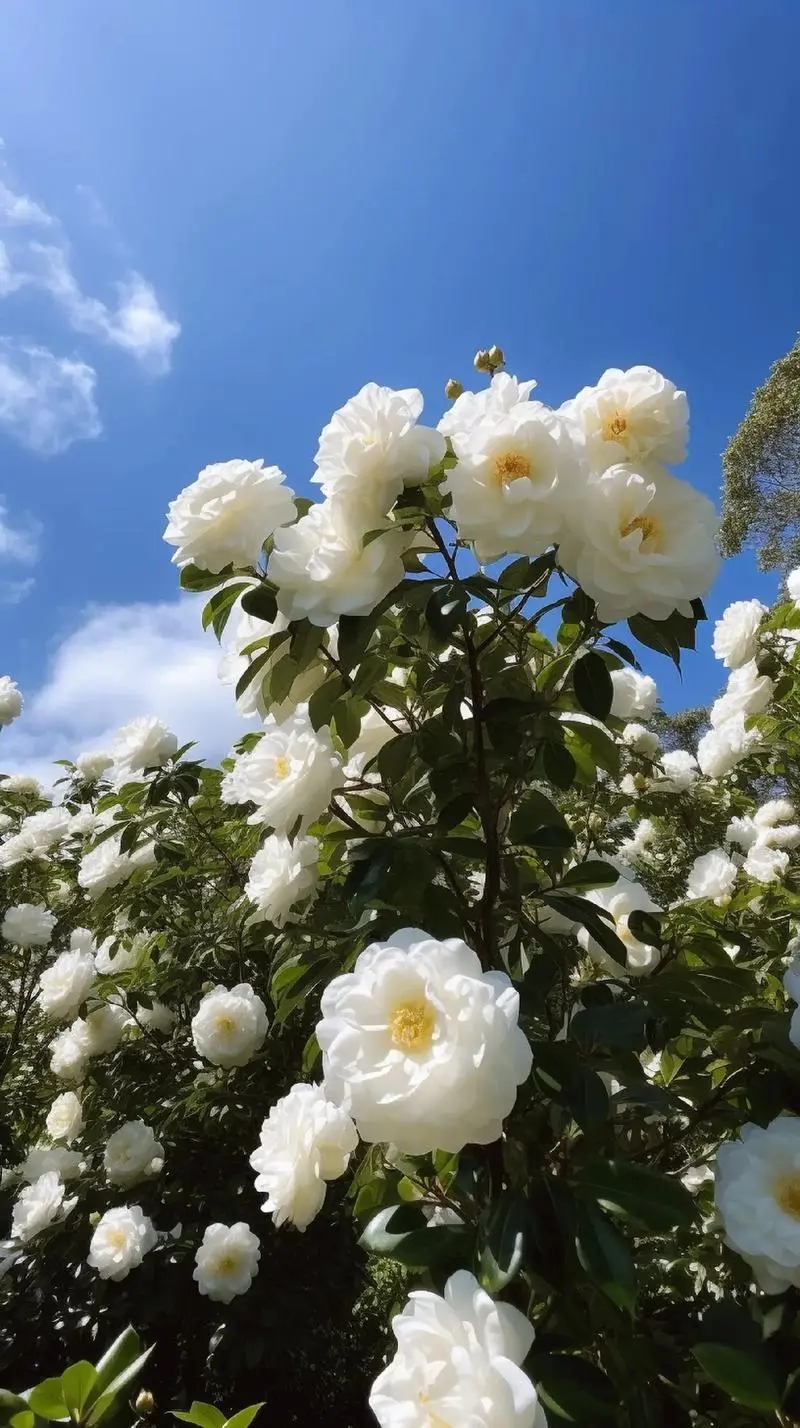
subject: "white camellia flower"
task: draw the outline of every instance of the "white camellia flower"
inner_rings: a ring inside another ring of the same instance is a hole
[[[18,774],[5,776],[0,782],[0,792],[7,793],[15,793],[30,796],[42,797],[42,788],[38,779],[31,775]]]
[[[640,976],[653,970],[661,960],[661,950],[656,946],[639,941],[629,929],[629,917],[634,910],[655,913],[661,911],[640,884],[622,876],[616,883],[604,888],[591,890],[585,894],[586,899],[608,913],[613,918],[614,930],[625,946],[627,957],[627,971],[629,976]],[[592,936],[587,928],[581,927],[578,932],[578,941],[596,964],[612,975],[620,976],[620,966]]]
[[[25,1244],[52,1224],[59,1215],[67,1215],[76,1203],[76,1199],[64,1201],[64,1185],[56,1171],[48,1171],[32,1184],[22,1189],[12,1211],[11,1238]]]
[[[702,773],[708,777],[723,778],[762,743],[758,730],[746,728],[746,716],[740,713],[729,718],[718,727],[710,729],[698,742],[697,759]]]
[[[48,1146],[40,1145],[32,1148],[19,1169],[22,1179],[29,1183],[33,1183],[46,1173],[55,1172],[64,1181],[78,1178],[86,1169],[85,1157],[78,1151],[72,1151],[63,1146]]]
[[[712,503],[703,495],[659,466],[643,463],[633,466],[617,464],[585,484],[569,520],[565,523],[559,546],[559,563],[597,604],[599,619],[610,624],[640,613],[654,619],[666,619],[676,610],[690,617],[692,600],[705,594],[714,581],[720,561],[716,545],[718,522]]]
[[[114,1003],[103,1003],[89,1013],[85,1019],[80,1019],[73,1022],[70,1030],[80,1038],[84,1038],[88,1057],[106,1054],[116,1049],[126,1028],[131,1022],[129,1014],[124,1007]]]
[[[535,556],[557,541],[575,503],[580,469],[579,459],[569,432],[550,410],[540,403],[524,402],[507,414],[494,414],[473,428],[468,437],[457,437],[454,444],[458,462],[447,474],[445,488],[452,497],[452,515],[462,539],[472,542],[479,562],[486,563],[510,553]]]
[[[417,928],[396,931],[389,942],[372,944],[359,957],[352,972],[335,978],[323,992],[317,1036],[323,1055],[325,1094],[353,1118],[363,1140],[392,1143],[403,1153],[415,1155],[438,1149],[456,1152],[469,1142],[485,1144],[498,1139],[516,1100],[517,1088],[529,1075],[533,1053],[518,1023],[519,996],[504,972],[483,972],[476,954],[460,939],[437,940]]]
[[[403,557],[412,537],[400,527],[365,510],[355,510],[350,500],[330,499],[313,506],[295,525],[276,531],[273,551],[269,560],[269,576],[277,584],[277,608],[291,621],[307,618],[313,625],[327,627],[336,622],[340,615],[366,616],[404,579]],[[383,533],[365,544],[364,536],[376,529]]]
[[[527,401],[538,383],[534,380],[521,382],[515,377],[505,372],[499,372],[494,375],[489,386],[477,392],[463,391],[438,423],[438,430],[455,442],[467,439],[478,424],[491,417],[505,414]]]
[[[106,1145],[103,1164],[108,1182],[116,1186],[126,1188],[145,1178],[159,1174],[163,1167],[164,1147],[156,1138],[152,1129],[140,1120],[127,1122],[110,1136]]]
[[[760,600],[735,601],[725,609],[721,618],[715,624],[712,648],[715,656],[731,669],[735,669],[752,660],[758,652],[758,634],[760,625],[767,608]]]
[[[50,1020],[61,1021],[73,1018],[91,990],[96,976],[95,960],[89,951],[63,951],[49,968],[44,969],[39,979],[38,1001],[43,1013]]]
[[[658,697],[658,690],[655,680],[650,676],[641,674],[629,667],[611,671],[611,678],[613,689],[612,703],[610,713],[615,717],[623,720],[640,719],[649,719],[655,711]]]
[[[800,568],[796,568],[789,573],[786,578],[786,585],[789,596],[796,604],[800,604]]]
[[[14,825],[14,820],[9,814],[0,814],[0,833],[7,833]],[[0,792],[2,789],[2,784],[0,784]]]
[[[235,459],[206,466],[194,482],[184,488],[168,507],[168,522],[163,539],[177,548],[171,560],[179,566],[193,564],[217,574],[228,566],[247,567],[257,565],[264,541],[277,530],[295,519],[294,493],[285,483],[285,475],[275,466],[265,468],[262,460],[253,461]]]
[[[66,1091],[55,1098],[48,1112],[45,1123],[47,1131],[53,1141],[69,1144],[79,1136],[84,1127],[84,1121],[81,1101],[74,1092]]]
[[[659,736],[653,731],[638,723],[628,723],[622,731],[621,738],[623,744],[634,752],[646,757],[653,759],[657,758],[661,748]]]
[[[59,1033],[51,1042],[49,1047],[51,1054],[50,1069],[57,1078],[64,1081],[78,1083],[84,1079],[87,1071],[88,1059],[86,1039],[71,1028]]]
[[[90,808],[84,807],[72,816],[70,824],[70,836],[81,838],[91,834],[100,826],[100,816]]]
[[[717,1154],[715,1176],[715,1197],[727,1244],[749,1263],[758,1284],[767,1293],[782,1293],[791,1285],[800,1286],[800,1120],[791,1115],[781,1115],[766,1127],[748,1124],[741,1129],[740,1139],[722,1145]]]
[[[660,762],[662,771],[658,778],[656,786],[658,793],[679,793],[685,791],[698,781],[699,769],[697,759],[687,750],[675,750],[663,754]]]
[[[755,881],[766,884],[781,881],[789,865],[789,854],[782,849],[771,847],[765,843],[757,842],[748,852],[744,864],[745,873]]]
[[[262,1125],[259,1148],[250,1156],[250,1164],[258,1172],[255,1183],[256,1190],[268,1196],[262,1210],[273,1215],[276,1227],[288,1222],[303,1232],[323,1207],[327,1182],[345,1174],[351,1155],[358,1146],[358,1133],[349,1115],[329,1101],[320,1085],[296,1084],[272,1109]]]
[[[76,768],[83,779],[88,782],[94,782],[101,778],[105,772],[112,767],[114,760],[112,753],[102,750],[93,750],[80,753],[75,760]]]
[[[246,1223],[240,1221],[230,1226],[219,1223],[212,1224],[205,1231],[202,1244],[195,1254],[196,1267],[193,1273],[199,1292],[213,1301],[228,1304],[235,1297],[248,1291],[258,1270],[260,1255],[260,1241]]]
[[[160,720],[154,716],[139,716],[119,729],[114,738],[112,749],[115,764],[130,774],[138,772],[150,767],[159,767],[173,757],[178,747],[177,736]]]
[[[0,869],[10,869],[23,863],[35,857],[32,841],[21,831],[5,839],[0,846]]]
[[[244,892],[256,909],[248,921],[252,923],[266,920],[279,927],[283,926],[298,903],[306,901],[314,894],[319,878],[319,844],[317,838],[297,836],[292,844],[284,835],[272,834],[252,859]]]
[[[147,1029],[165,1035],[171,1031],[175,1021],[175,1014],[162,1002],[154,1000],[150,1008],[140,1006],[137,1015],[138,1022]]]
[[[17,685],[11,677],[7,676],[0,676],[0,727],[9,726],[22,712],[24,703],[22,694]]]
[[[627,370],[607,369],[595,387],[586,387],[560,408],[560,413],[579,428],[585,442],[587,458],[592,472],[602,472],[619,463],[646,460],[672,465],[681,463],[685,459],[688,436],[689,410],[686,394],[653,368],[639,365]]]
[[[61,806],[55,806],[27,816],[20,825],[19,836],[29,843],[32,857],[43,857],[69,837],[72,831],[72,818],[68,810]]]
[[[439,464],[446,453],[445,438],[440,432],[417,424],[423,408],[423,394],[415,389],[396,390],[369,382],[336,413],[322,431],[316,456],[317,473],[312,479],[328,497],[350,499],[376,514],[386,514],[407,484],[418,484],[426,480],[431,468]]]
[[[764,712],[768,706],[774,689],[774,682],[767,676],[758,674],[757,662],[753,659],[731,671],[724,694],[712,704],[709,716],[712,727],[721,727],[730,719],[739,716],[747,717]]]
[[[315,732],[305,707],[301,707],[280,723],[271,714],[264,720],[264,734],[252,751],[239,755],[232,770],[223,777],[221,788],[222,801],[226,803],[255,803],[256,811],[248,817],[248,823],[268,825],[277,833],[288,833],[300,817],[302,831],[326,811],[334,791],[344,785],[341,759],[333,747],[329,728],[325,726]]]
[[[144,1214],[138,1205],[114,1208],[108,1211],[101,1217],[91,1238],[88,1265],[97,1271],[101,1279],[110,1279],[118,1282],[126,1278],[130,1271],[140,1265],[144,1257],[156,1244],[157,1236],[151,1220]]]
[[[199,1055],[213,1064],[227,1069],[246,1065],[262,1046],[267,1033],[268,1021],[265,1005],[248,984],[242,983],[229,990],[219,985],[204,996],[191,1024],[194,1045]]]
[[[616,858],[626,864],[644,858],[658,835],[658,831],[652,820],[644,818],[637,823],[630,838],[623,840],[617,851]]]
[[[469,1271],[461,1269],[448,1279],[442,1296],[427,1290],[412,1291],[402,1312],[393,1319],[392,1327],[398,1346],[395,1356],[374,1382],[368,1402],[381,1428],[445,1428],[449,1425],[480,1428],[548,1428],[535,1387],[521,1367],[533,1343],[534,1329],[524,1315],[512,1305],[493,1301]]]
[[[688,878],[686,896],[691,899],[711,898],[717,906],[725,906],[729,900],[738,874],[738,867],[722,849],[715,849],[695,859]]]
[[[120,851],[120,837],[109,837],[85,854],[79,864],[77,877],[78,885],[84,889],[92,899],[98,898],[104,892],[127,880],[136,870],[153,866],[155,860],[154,845],[150,843],[141,845],[128,855]]]
[[[734,817],[727,826],[725,834],[725,842],[735,845],[743,851],[748,852],[758,840],[760,831],[754,819],[747,815]]]
[[[24,903],[8,908],[0,924],[0,936],[6,941],[21,947],[46,946],[50,943],[54,926],[57,920],[54,914],[50,912],[41,904]]]
[[[136,966],[140,955],[147,942],[147,935],[138,934],[125,945],[114,935],[105,938],[96,951],[94,958],[95,969],[98,974],[114,976],[131,969]]]

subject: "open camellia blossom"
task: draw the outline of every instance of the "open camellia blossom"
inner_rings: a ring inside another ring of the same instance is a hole
[[[176,548],[173,560],[179,567],[191,564],[215,573],[229,566],[248,566],[258,563],[263,542],[280,526],[284,526],[296,518],[293,492],[286,486],[284,474],[275,466],[264,468],[263,460],[253,461],[237,459],[206,466],[193,483],[186,487],[170,505],[164,539]]]
[[[158,1174],[163,1167],[164,1147],[156,1138],[152,1129],[140,1120],[128,1122],[110,1136],[105,1149],[103,1160],[106,1177],[109,1183],[116,1186],[126,1188],[146,1178]]]
[[[227,1304],[234,1298],[248,1291],[257,1272],[260,1258],[260,1243],[258,1237],[252,1233],[246,1223],[241,1221],[229,1226],[221,1223],[211,1224],[205,1231],[202,1244],[195,1253],[196,1267],[193,1273],[200,1294],[207,1296],[210,1300]]]
[[[8,908],[0,924],[0,935],[5,941],[21,947],[43,947],[50,943],[53,930],[57,921],[56,916],[41,904],[24,903]]]
[[[60,1021],[73,1019],[94,985],[96,974],[95,960],[90,952],[74,951],[65,951],[58,956],[53,964],[42,972],[39,981],[39,1004],[44,1015],[51,1020]]]
[[[292,843],[286,836],[275,834],[268,837],[251,862],[245,894],[256,910],[250,916],[250,923],[266,920],[279,927],[284,925],[298,903],[306,902],[314,893],[318,880],[319,842],[313,837],[297,837]]]
[[[232,770],[225,774],[222,783],[222,799],[229,803],[254,803],[255,809],[247,821],[257,824],[265,824],[279,834],[289,833],[299,818],[301,828],[305,828],[325,811],[335,790],[344,784],[341,756],[334,749],[329,728],[314,729],[306,708],[301,707],[280,723],[272,714],[264,720],[263,735],[253,749],[238,756]]]
[[[750,1123],[741,1127],[739,1139],[722,1144],[717,1153],[715,1179],[715,1198],[727,1243],[750,1264],[757,1284],[768,1293],[780,1293],[791,1285],[800,1286],[800,1119],[790,1115],[781,1115],[764,1128]]]
[[[593,472],[602,472],[621,462],[651,460],[670,465],[679,464],[685,459],[688,436],[689,410],[686,394],[656,370],[646,366],[637,366],[625,371],[612,368],[603,373],[596,386],[584,388],[560,408],[560,414],[578,428],[583,438],[588,465]]]
[[[374,1382],[369,1403],[381,1428],[422,1428],[426,1425],[479,1425],[483,1428],[547,1428],[547,1419],[533,1384],[521,1366],[533,1343],[534,1329],[522,1313],[511,1305],[493,1301],[470,1272],[460,1269],[448,1279],[442,1296],[424,1289],[412,1292],[403,1311],[391,1323],[398,1347],[393,1359]]]
[[[303,1232],[322,1208],[325,1199],[326,1183],[343,1175],[358,1144],[358,1133],[349,1115],[328,1100],[322,1086],[297,1083],[272,1109],[262,1126],[259,1146],[250,1157],[250,1164],[257,1172],[255,1190],[268,1195],[262,1210],[273,1215],[275,1226],[288,1223]]]
[[[305,618],[316,627],[329,627],[342,615],[365,616],[404,579],[403,557],[412,540],[401,527],[373,513],[354,499],[331,498],[312,507],[296,524],[276,532],[274,548],[270,561],[270,574],[276,583],[278,610],[292,622]],[[380,533],[368,542],[364,537],[376,531]]]
[[[52,1140],[64,1142],[68,1145],[81,1134],[84,1124],[82,1104],[78,1096],[73,1092],[68,1091],[62,1093],[55,1098],[46,1117],[46,1129]]]
[[[240,984],[229,990],[219,985],[204,996],[191,1024],[193,1041],[198,1054],[213,1064],[226,1069],[246,1065],[262,1046],[267,1034],[268,1020],[265,1005],[249,984]]]
[[[317,474],[311,479],[321,486],[325,496],[350,498],[375,515],[385,515],[406,484],[415,485],[425,480],[431,468],[441,462],[446,452],[445,439],[440,432],[417,424],[423,408],[423,395],[418,389],[396,390],[369,382],[335,414],[322,431],[316,456]]]
[[[144,1256],[156,1246],[157,1236],[152,1222],[137,1204],[108,1210],[100,1219],[91,1237],[88,1264],[102,1278],[119,1282],[142,1263]]]
[[[587,899],[613,917],[614,929],[625,946],[627,956],[626,969],[622,969],[585,926],[578,931],[578,940],[598,966],[616,977],[626,970],[629,976],[640,976],[652,971],[662,958],[660,948],[641,941],[631,932],[628,919],[633,911],[653,913],[661,911],[640,884],[623,877],[609,887],[593,890],[587,894]]]
[[[50,1170],[22,1189],[13,1210],[11,1230],[11,1237],[25,1244],[51,1225],[59,1215],[67,1215],[77,1202],[75,1198],[65,1201],[63,1181],[56,1171]]]
[[[372,944],[359,957],[352,972],[335,978],[323,992],[317,1038],[323,1052],[324,1090],[331,1100],[351,1115],[363,1140],[390,1143],[412,1155],[437,1149],[457,1151],[469,1142],[485,1144],[501,1136],[503,1121],[513,1109],[518,1087],[530,1074],[532,1050],[518,1023],[519,996],[504,972],[483,972],[477,955],[456,937],[440,941],[417,929],[402,929],[389,942]]]

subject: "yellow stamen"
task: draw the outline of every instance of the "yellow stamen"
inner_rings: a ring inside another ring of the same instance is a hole
[[[409,1054],[427,1050],[432,1040],[435,1024],[433,1009],[425,999],[398,1004],[389,1017],[389,1026],[393,1043],[399,1048]]]
[[[651,543],[651,548],[660,537],[661,533],[660,523],[654,516],[643,514],[620,526],[620,535],[624,538],[637,530],[641,532],[641,548]]]
[[[112,1229],[108,1234],[108,1241],[112,1248],[120,1251],[126,1248],[128,1241],[128,1236],[125,1230],[121,1229]]]
[[[494,459],[494,477],[497,484],[506,486],[520,479],[531,479],[533,475],[532,461],[522,452],[517,450],[509,450],[497,454]]]
[[[286,756],[282,755],[275,758],[275,765],[274,769],[276,778],[284,779],[289,776],[291,769],[290,761]]]
[[[231,1015],[223,1013],[217,1016],[216,1021],[216,1027],[219,1032],[225,1034],[232,1034],[236,1029],[236,1021]]]
[[[778,1181],[775,1187],[775,1197],[781,1209],[788,1215],[800,1221],[800,1173],[783,1175]]]
[[[235,1271],[238,1267],[238,1259],[232,1254],[228,1253],[223,1255],[218,1259],[216,1267],[216,1272],[220,1274],[227,1274]]]
[[[627,417],[620,410],[615,410],[603,422],[602,431],[603,439],[607,441],[624,443],[629,433],[629,425]]]

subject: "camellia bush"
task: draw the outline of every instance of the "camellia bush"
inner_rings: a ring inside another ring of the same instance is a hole
[[[715,626],[713,645],[727,678],[692,747],[678,747],[657,707],[659,660],[687,668],[718,563],[713,505],[675,474],[689,437],[687,397],[653,369],[611,370],[557,410],[540,403],[494,348],[475,359],[491,381],[475,393],[448,382],[449,409],[435,429],[421,425],[422,394],[367,385],[332,417],[318,441],[314,503],[294,496],[280,470],[242,459],[209,466],[171,504],[166,532],[184,590],[206,593],[202,619],[224,644],[220,673],[249,726],[219,770],[206,767],[155,717],[135,717],[108,747],[63,760],[53,800],[23,774],[0,781],[0,1215],[0,1417],[13,1428],[35,1428],[37,1414],[93,1424],[103,1346],[127,1332],[150,1351],[127,1422],[171,1409],[208,1428],[264,1405],[261,1422],[395,1428],[708,1427],[800,1422],[800,907],[797,854],[800,843],[800,572],[775,607],[737,600]],[[11,677],[0,682],[0,723],[25,714]]]

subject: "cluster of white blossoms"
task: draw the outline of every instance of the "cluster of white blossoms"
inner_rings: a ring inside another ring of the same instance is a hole
[[[114,1050],[119,1044],[127,1026],[131,1024],[131,1017],[125,1007],[114,1003],[104,1002],[89,1011],[85,1018],[78,1018],[71,1023],[70,1027],[60,1032],[50,1044],[51,1059],[50,1066],[54,1075],[64,1081],[79,1083],[85,1078],[90,1060],[94,1057],[106,1054]]]
[[[0,676],[0,728],[8,726],[23,712],[23,697],[17,685],[9,675]]]
[[[303,1232],[323,1207],[327,1182],[343,1175],[358,1143],[358,1133],[349,1115],[329,1100],[321,1086],[298,1083],[273,1107],[262,1125],[259,1146],[250,1157],[250,1164],[257,1172],[255,1188],[268,1196],[262,1209],[273,1216],[276,1227],[288,1222]]]
[[[661,958],[660,947],[640,941],[630,929],[629,918],[634,911],[657,913],[662,910],[655,904],[641,885],[623,875],[611,886],[588,891],[586,899],[608,914],[613,921],[613,929],[625,946],[627,974],[631,976],[641,976],[655,969]],[[578,942],[597,965],[613,976],[620,976],[621,967],[585,926],[578,930]]]
[[[459,938],[438,941],[417,928],[396,931],[389,942],[372,944],[358,957],[353,972],[336,977],[323,992],[317,1038],[323,1052],[324,1093],[354,1119],[361,1138],[368,1142],[390,1142],[405,1154],[424,1154],[435,1149],[457,1152],[468,1143],[486,1144],[497,1139],[515,1103],[518,1086],[528,1078],[532,1061],[531,1047],[518,1024],[519,996],[505,973],[482,971],[477,955]]]
[[[305,707],[301,706],[280,723],[271,713],[264,721],[262,736],[253,749],[236,757],[233,768],[222,779],[221,796],[224,802],[232,804],[254,803],[255,810],[248,818],[249,823],[266,825],[279,834],[288,834],[300,819],[300,830],[307,828],[327,809],[334,791],[344,785],[341,756],[335,751],[328,726],[315,731]]]
[[[265,1004],[249,984],[242,983],[229,990],[219,985],[204,996],[191,1023],[192,1038],[198,1054],[212,1064],[225,1069],[243,1066],[248,1063],[262,1046],[268,1030],[268,1020]]]
[[[369,1401],[380,1428],[418,1428],[473,1424],[482,1428],[547,1428],[547,1419],[533,1384],[521,1366],[533,1344],[534,1330],[525,1316],[512,1305],[494,1302],[469,1271],[459,1270],[448,1279],[442,1296],[424,1289],[412,1292],[403,1311],[391,1323],[398,1347],[394,1357],[374,1382]]]
[[[793,804],[786,798],[770,799],[752,814],[734,817],[726,828],[725,841],[746,855],[743,860],[738,852],[734,854],[735,861],[743,861],[744,870],[755,882],[770,883],[782,880],[789,864],[789,850],[800,846],[800,825],[795,821],[796,813]]]
[[[711,728],[699,741],[697,755],[700,768],[707,777],[720,778],[730,773],[742,759],[758,748],[761,741],[758,731],[747,727],[750,717],[764,712],[770,703],[774,687],[772,679],[758,672],[759,631],[765,608],[758,600],[736,602],[727,608],[715,627],[713,646],[715,654],[731,670],[724,693],[713,704],[710,713]]]
[[[41,904],[31,904],[26,903],[13,906],[7,909],[0,923],[0,938],[21,948],[42,947],[49,945],[57,919],[55,915]]]
[[[77,877],[78,884],[93,899],[100,897],[104,892],[117,886],[132,876],[136,871],[153,867],[155,863],[155,849],[153,843],[145,843],[128,853],[122,853],[120,846],[121,835],[106,837],[85,853],[80,862]]]
[[[783,1114],[765,1127],[749,1124],[742,1128],[739,1139],[722,1145],[716,1155],[715,1192],[717,1208],[727,1243],[750,1264],[757,1284],[767,1293],[781,1293],[791,1285],[800,1286],[800,1118]]]

